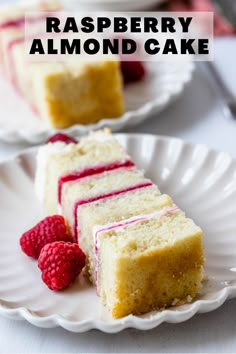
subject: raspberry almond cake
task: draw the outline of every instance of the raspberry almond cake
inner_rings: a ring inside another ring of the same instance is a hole
[[[190,302],[196,297],[201,288],[204,261],[202,237],[202,230],[175,205],[171,197],[160,192],[157,186],[150,181],[135,165],[128,154],[108,130],[93,133],[77,142],[73,139],[58,137],[60,141],[53,139],[39,149],[35,184],[37,193],[48,215],[61,214],[65,219],[71,234],[86,255],[88,274],[103,304],[107,306],[113,318],[118,318],[131,314],[137,315],[156,309],[162,309],[174,305]]]

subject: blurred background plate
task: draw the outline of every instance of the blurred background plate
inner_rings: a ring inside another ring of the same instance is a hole
[[[176,97],[182,93],[186,83],[191,80],[194,67],[194,63],[189,58],[189,61],[183,62],[146,62],[147,75],[144,81],[126,85],[124,91],[124,95],[126,111],[124,115],[117,119],[104,119],[96,124],[88,125],[75,125],[63,131],[73,136],[86,134],[91,130],[109,127],[114,131],[118,131],[128,126],[134,126],[144,121],[154,114],[159,113],[171,103]],[[0,115],[0,140],[9,143],[18,143],[25,142],[33,144],[44,142],[47,138],[55,133],[55,130],[47,127],[45,123],[39,118],[35,116],[28,106],[14,91],[10,85],[2,79],[0,79],[0,110],[5,113]]]

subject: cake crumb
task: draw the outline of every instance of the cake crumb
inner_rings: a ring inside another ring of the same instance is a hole
[[[177,298],[175,298],[172,303],[172,304],[170,305],[175,306],[178,304],[180,300]]]
[[[191,295],[188,295],[186,299],[187,303],[191,303],[193,299]]]

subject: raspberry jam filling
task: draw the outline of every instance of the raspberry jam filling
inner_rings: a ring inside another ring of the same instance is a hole
[[[94,263],[95,271],[96,287],[97,293],[99,296],[98,267],[98,261],[100,244],[99,243],[99,237],[101,233],[126,227],[130,225],[139,223],[140,222],[155,218],[161,218],[178,212],[181,210],[176,206],[158,211],[150,214],[136,216],[126,220],[114,223],[109,224],[96,229],[94,231],[94,248],[95,261]]]
[[[72,137],[68,135],[61,133],[57,133],[53,135],[46,141],[46,144],[51,143],[62,142],[66,144],[72,144],[70,143],[77,144],[78,144],[78,141]]]
[[[6,29],[10,27],[23,27],[23,26],[25,22],[25,18],[21,18],[16,20],[11,20],[4,22],[0,24],[0,29]]]
[[[23,17],[15,20],[11,20],[1,23],[0,24],[0,30],[5,29],[12,28],[10,27],[19,28],[23,28],[26,22],[25,17]],[[28,23],[32,23],[32,24],[37,22],[46,18],[45,14],[44,16],[40,16],[33,18],[28,18],[27,21]]]
[[[79,207],[103,200],[110,199],[116,197],[116,196],[125,194],[129,192],[133,191],[152,186],[154,184],[151,182],[144,182],[146,183],[141,183],[127,188],[98,196],[93,198],[86,199],[77,201],[75,204],[74,209],[74,235],[77,240],[79,239],[79,235],[78,220],[78,211]]]
[[[124,167],[123,168],[135,167],[135,164],[130,160],[128,160],[124,162],[115,162],[108,165],[96,166],[89,168],[83,170],[79,172],[76,172],[62,176],[58,181],[58,201],[61,206],[62,198],[62,192],[64,184],[68,182],[72,182],[77,181],[82,178],[93,176],[97,174],[114,170]]]

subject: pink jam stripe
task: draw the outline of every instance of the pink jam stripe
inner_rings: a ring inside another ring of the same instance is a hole
[[[133,191],[152,186],[152,182],[144,182],[146,183],[141,183],[137,185],[117,191],[116,191],[102,195],[93,198],[82,200],[80,200],[75,203],[74,210],[74,234],[77,240],[78,240],[79,236],[78,223],[78,208],[84,205],[90,204],[101,200],[108,199]]]
[[[36,117],[40,120],[43,118],[41,117],[39,111],[35,105],[31,104],[30,109],[31,107],[31,110]]]
[[[25,22],[25,18],[19,18],[21,19],[14,20],[10,20],[6,22],[1,23],[0,26],[0,30],[2,29],[6,29],[10,27],[19,27],[23,26]]]
[[[131,160],[127,160],[124,162],[116,162],[106,165],[96,166],[88,168],[78,172],[76,172],[62,176],[58,181],[58,200],[60,205],[61,205],[62,199],[62,192],[64,184],[68,182],[78,181],[79,179],[92,176],[106,172],[116,170],[120,168],[124,168],[135,167],[135,165]]]
[[[110,227],[105,227],[96,231],[94,238],[94,244],[95,260],[95,264],[96,286],[97,293],[99,296],[98,281],[98,254],[99,250],[98,243],[98,238],[100,233],[107,232],[111,230],[117,229],[129,226],[130,225],[135,224],[142,221],[148,220],[152,218],[165,216],[166,215],[170,215],[179,211],[180,211],[179,207],[176,206],[165,210],[161,210],[155,213],[149,214],[128,220],[125,220],[118,223],[113,223],[115,224],[108,226]]]
[[[25,23],[25,17],[22,17],[22,18],[15,20],[11,20],[4,22],[0,24],[0,30],[2,29],[6,29],[10,27],[15,27],[20,28],[18,27],[23,27]],[[45,14],[44,16],[41,16],[33,18],[28,18],[27,21],[29,21],[31,23],[37,22],[39,20],[44,19],[46,18]]]

